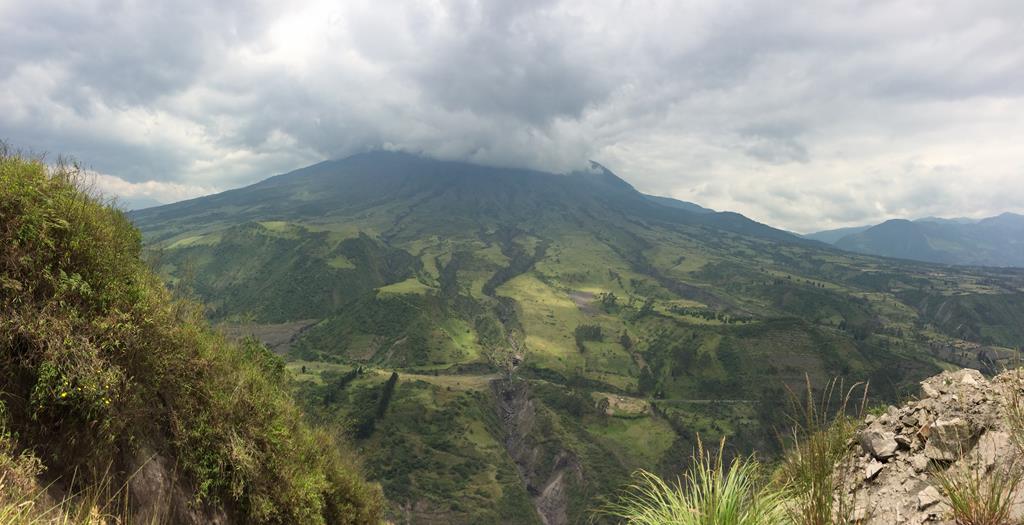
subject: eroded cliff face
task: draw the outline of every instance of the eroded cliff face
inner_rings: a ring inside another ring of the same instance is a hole
[[[569,522],[568,509],[570,484],[583,482],[583,472],[575,454],[549,435],[543,415],[538,413],[536,406],[530,398],[529,385],[522,381],[494,380],[492,386],[499,413],[505,428],[505,447],[516,466],[532,500],[541,522],[547,525],[563,525]]]
[[[964,369],[954,372],[945,372],[922,382],[920,398],[898,407],[890,405],[882,415],[867,416],[851,445],[852,457],[836,473],[845,483],[844,493],[836,495],[853,505],[854,521],[874,525],[937,523],[954,523],[946,494],[939,480],[942,475],[950,479],[979,479],[983,488],[992,480],[1004,478],[1011,469],[1021,469],[1020,428],[1011,422],[1011,415],[1024,393],[1024,373],[1009,370],[989,380],[976,370]],[[1018,523],[1024,516],[1024,484],[1012,497],[1010,523]]]

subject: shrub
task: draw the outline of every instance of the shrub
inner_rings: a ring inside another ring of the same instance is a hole
[[[387,410],[391,400],[396,385],[399,378],[398,372],[393,372],[382,388],[382,390],[376,413],[377,418],[382,418]]]
[[[376,521],[380,512],[380,490],[363,482],[333,436],[308,426],[288,393],[283,363],[257,342],[230,343],[210,329],[199,306],[173,297],[140,259],[141,237],[122,212],[82,189],[82,170],[65,162],[49,168],[41,160],[25,158],[0,145],[0,391],[20,447],[34,449],[53,476],[63,476],[74,492],[108,478],[119,484],[130,474],[119,470],[139,450],[147,448],[172,458],[194,487],[196,499],[224,505],[247,523],[351,523]]]
[[[582,324],[576,327],[574,331],[574,337],[577,348],[580,352],[585,352],[585,347],[584,342],[589,341],[603,341],[603,334],[601,326],[595,325]]]

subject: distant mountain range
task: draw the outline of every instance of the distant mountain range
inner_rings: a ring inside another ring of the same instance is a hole
[[[1024,216],[1012,213],[1004,213],[998,216],[983,219],[955,218],[949,219],[930,217],[914,220],[895,219],[873,226],[861,226],[822,231],[806,235],[803,237],[828,243],[845,250],[867,254],[945,264],[969,265],[1003,267],[1024,267]]]
[[[839,240],[849,235],[860,233],[872,227],[869,225],[865,225],[861,226],[857,226],[841,228],[816,232],[803,235],[806,238],[815,240],[830,244],[834,244]]]

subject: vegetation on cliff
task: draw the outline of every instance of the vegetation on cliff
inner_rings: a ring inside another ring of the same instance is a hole
[[[83,190],[82,170],[63,162],[54,167],[3,148],[0,156],[0,436],[0,521],[19,522],[107,514],[134,520],[205,521],[260,523],[364,523],[377,521],[380,508],[379,489],[363,481],[343,443],[327,431],[310,427],[291,398],[285,365],[256,340],[230,343],[209,328],[198,305],[174,297],[140,259],[141,235],[114,206]]]

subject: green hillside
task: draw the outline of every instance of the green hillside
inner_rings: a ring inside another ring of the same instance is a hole
[[[603,167],[562,175],[439,161],[398,153],[371,153],[319,164],[225,193],[133,213],[156,267],[177,289],[190,290],[209,305],[208,315],[222,325],[291,339],[286,359],[299,380],[298,392],[311,418],[345,426],[365,455],[370,476],[382,483],[392,519],[420,523],[575,523],[638,468],[673,474],[688,459],[697,435],[709,442],[726,435],[734,450],[772,452],[785,387],[802,385],[806,374],[816,386],[838,376],[851,381],[870,380],[876,397],[894,399],[915,381],[952,364],[997,367],[1024,343],[1018,320],[1024,315],[1024,272],[950,268],[851,254],[749,220],[741,215],[675,205],[643,195]],[[512,359],[518,364],[510,381],[504,372]]]
[[[1005,213],[999,216],[973,221],[962,219],[949,219],[891,220],[872,227],[838,230],[808,235],[807,237],[831,243],[845,250],[868,254],[946,264],[973,265],[1003,267],[1024,267],[1024,216],[1011,213]]]
[[[361,479],[353,453],[333,430],[311,427],[290,394],[291,375],[280,358],[254,339],[232,344],[210,329],[199,306],[173,297],[141,259],[141,236],[118,209],[80,190],[83,174],[70,166],[47,167],[42,161],[24,158],[0,148],[0,523],[290,523],[376,523],[382,514],[379,489]]]

